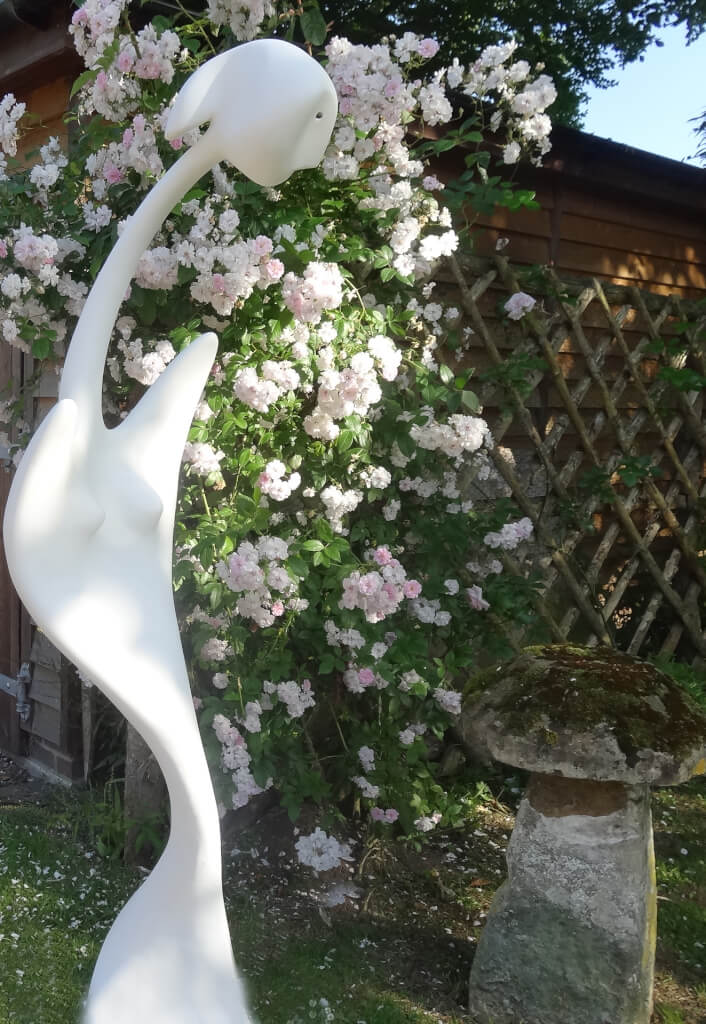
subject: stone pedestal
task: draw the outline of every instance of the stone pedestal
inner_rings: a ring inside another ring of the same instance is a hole
[[[469,991],[469,1009],[480,1024],[648,1024],[651,1015],[654,951],[656,932],[656,894],[649,791],[646,785],[627,786],[616,782],[599,782],[534,774],[521,804],[507,853],[508,879],[496,895],[472,966]]]

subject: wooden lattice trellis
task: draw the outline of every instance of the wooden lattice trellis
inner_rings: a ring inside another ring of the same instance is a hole
[[[706,659],[704,619],[706,524],[706,433],[702,390],[685,391],[684,373],[669,377],[673,369],[692,369],[694,382],[706,377],[704,350],[705,307],[633,289],[604,286],[597,280],[584,283],[560,281],[552,271],[516,272],[500,254],[491,262],[450,260],[447,298],[452,302],[454,293],[472,334],[469,361],[487,372],[481,398],[496,441],[493,460],[520,510],[533,521],[544,583],[534,602],[545,633],[554,640],[613,643],[632,653],[675,654],[690,660]],[[501,316],[502,303],[516,291],[530,292],[541,301],[516,325]],[[519,575],[524,572],[511,553],[503,554],[506,571]],[[520,380],[505,371],[513,362],[527,369]],[[516,630],[511,641],[518,646],[526,638]]]

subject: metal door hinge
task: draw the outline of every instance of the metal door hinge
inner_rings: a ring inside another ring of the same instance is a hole
[[[15,697],[17,713],[22,721],[27,721],[30,715],[31,707],[29,696],[29,691],[32,681],[32,673],[30,663],[24,662],[15,678],[0,674],[0,692],[4,692],[11,696]]]

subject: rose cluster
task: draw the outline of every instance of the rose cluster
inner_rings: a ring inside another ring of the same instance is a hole
[[[366,47],[333,37],[322,55],[337,91],[340,113],[322,166],[274,189],[257,189],[229,167],[216,167],[175,207],[142,257],[114,327],[105,378],[104,413],[116,424],[189,342],[205,329],[216,331],[220,345],[183,455],[184,473],[177,524],[176,595],[203,728],[218,752],[215,779],[222,805],[238,808],[273,785],[294,815],[305,799],[336,800],[347,794],[377,829],[395,827],[422,834],[462,813],[432,759],[432,750],[462,710],[459,678],[504,642],[498,619],[528,614],[521,592],[509,597],[501,561],[509,551],[520,565],[533,525],[512,510],[499,517],[484,490],[504,494],[489,454],[494,441],[463,376],[443,367],[453,349],[461,361],[472,329],[437,270],[462,244],[437,173],[424,154],[420,123],[442,131],[457,118],[463,92],[465,118],[504,137],[503,159],[539,158],[546,147],[551,82],[515,57],[511,44],[489,48],[466,68],[454,61],[429,74],[424,63],[438,54],[436,41],[403,31],[397,39]],[[201,32],[184,12],[133,27],[128,0],[88,0],[73,15],[71,32],[88,71],[79,90],[82,145],[71,163],[52,140],[29,171],[13,163],[25,108],[9,95],[0,104],[0,333],[4,340],[56,368],[97,269],[142,197],[200,135],[166,141],[164,129],[178,81],[202,59]],[[268,0],[209,0],[204,17],[218,49],[229,34],[249,40],[276,19],[300,15]],[[318,830],[298,842],[299,857],[316,870],[326,870],[348,855],[345,845]],[[506,304],[508,320],[520,319],[535,305],[532,297],[517,292]],[[23,187],[4,194],[8,171]]]

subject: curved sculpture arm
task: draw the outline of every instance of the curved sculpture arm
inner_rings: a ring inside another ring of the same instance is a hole
[[[111,336],[111,329],[135,272],[140,257],[175,205],[203,175],[209,171],[219,160],[214,138],[210,130],[170,168],[146,197],[133,215],[128,218],[121,235],[102,268],[88,296],[68,349],[60,383],[59,398],[75,400],[85,429],[88,433],[104,428],[102,410],[102,388],[104,367]]]

